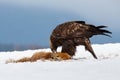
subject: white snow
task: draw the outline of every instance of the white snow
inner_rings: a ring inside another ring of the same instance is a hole
[[[25,57],[29,57],[36,52],[41,51],[45,51],[47,52],[51,50],[49,49],[30,50],[22,51],[4,52],[0,52],[0,80],[120,80],[120,43],[112,43],[110,44],[96,44],[92,45],[93,48],[95,52],[99,59],[98,60],[94,59],[90,53],[86,51],[85,50],[83,46],[78,46],[77,49],[76,56],[74,56],[74,59],[76,60],[60,61],[42,61],[38,60],[37,62],[14,63],[5,64],[5,61],[10,59],[14,59],[16,60]],[[59,51],[62,49],[60,48],[57,50]]]

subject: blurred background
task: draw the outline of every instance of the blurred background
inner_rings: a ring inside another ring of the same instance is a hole
[[[49,46],[49,38],[52,31],[57,25],[67,21],[82,20],[87,22],[85,23],[93,24],[97,26],[100,25],[105,25],[109,27],[107,29],[111,31],[113,33],[111,38],[104,36],[95,36],[91,38],[91,42],[94,44],[113,43],[119,43],[120,41],[119,31],[120,29],[120,0],[0,0],[0,51],[4,51],[21,50],[31,49],[48,48]]]

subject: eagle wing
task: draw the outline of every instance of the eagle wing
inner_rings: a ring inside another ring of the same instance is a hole
[[[53,34],[56,38],[61,39],[76,38],[85,38],[83,37],[89,38],[93,36],[94,35],[105,35],[110,37],[111,36],[105,33],[110,33],[110,34],[112,33],[107,30],[102,29],[100,28],[104,28],[107,26],[100,26],[96,27],[95,25],[87,24],[83,23],[85,22],[78,21],[74,21],[72,22],[68,22],[58,25],[53,32],[55,34]]]
[[[82,37],[80,38],[87,37],[91,37],[93,35],[93,31],[94,30],[90,29],[90,26],[82,23],[70,22],[66,23],[64,23],[57,26],[53,32],[53,34],[56,38],[61,39],[75,38],[80,37],[78,38]]]

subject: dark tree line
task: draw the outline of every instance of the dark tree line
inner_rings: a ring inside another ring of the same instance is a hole
[[[16,51],[14,50],[19,51],[26,50],[30,49],[31,50],[44,48],[44,47],[37,45],[20,45],[8,44],[0,44],[0,51]]]

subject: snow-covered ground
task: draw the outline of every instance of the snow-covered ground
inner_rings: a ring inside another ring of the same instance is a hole
[[[13,59],[17,60],[18,59],[25,57],[29,57],[32,56],[33,53],[40,51],[45,51],[47,52],[51,50],[49,49],[31,50],[22,51],[4,52],[0,52],[0,80],[120,80],[120,43],[116,43],[112,44],[96,44],[92,45],[93,48],[95,52],[99,59],[97,60],[95,60],[89,52],[85,51],[84,47],[82,46],[78,46],[77,49],[76,56],[74,56],[74,60],[62,61],[42,61],[38,60],[37,62],[14,63],[5,64],[6,60]],[[61,47],[57,50],[60,51]]]

